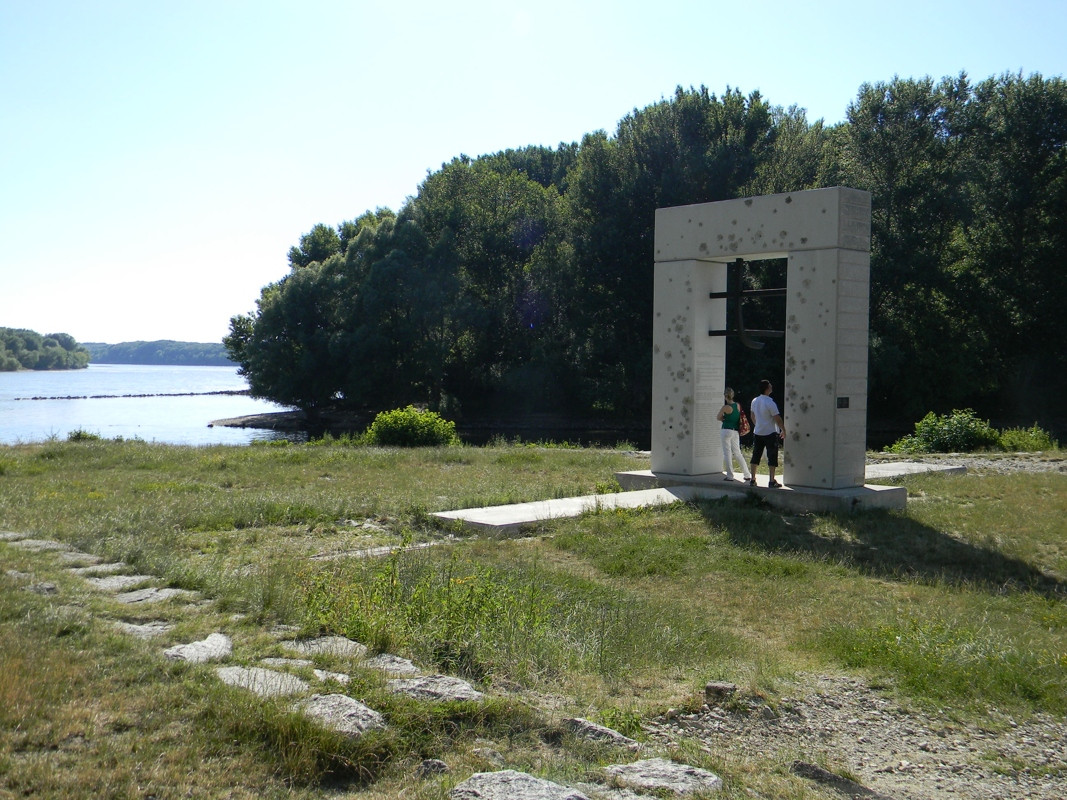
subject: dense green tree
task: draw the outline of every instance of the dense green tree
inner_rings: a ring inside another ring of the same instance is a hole
[[[227,358],[225,349],[221,342],[201,343],[167,340],[123,342],[114,344],[88,343],[84,345],[89,352],[93,363],[195,366],[229,366],[234,363]]]
[[[283,279],[262,289],[255,314],[231,318],[230,334],[223,340],[231,357],[241,365],[241,373],[247,377],[252,396],[269,399],[281,404],[299,407],[313,416],[330,403],[342,388],[331,347],[335,333],[329,323],[339,297],[330,292],[330,281],[322,279],[328,265],[312,262],[305,266],[296,268]],[[331,261],[341,260],[336,254]]]
[[[88,366],[90,359],[89,351],[78,343],[67,333],[52,333],[43,336],[35,331],[24,329],[0,328],[0,371],[16,371],[21,369],[40,370],[55,370],[80,369]]]
[[[651,333],[654,221],[656,208],[727,199],[737,196],[755,177],[757,165],[771,152],[774,140],[773,113],[757,92],[746,98],[737,90],[728,90],[720,100],[705,88],[685,90],[679,87],[673,98],[628,114],[620,123],[614,139],[601,132],[584,137],[566,193],[573,225],[570,237],[574,252],[570,302],[576,328],[572,346],[586,405],[628,417],[647,416],[651,406]]]
[[[997,402],[989,408],[995,413],[1024,415],[1028,420],[1046,412],[1050,404],[1058,404],[1067,385],[1067,355],[1062,347],[1050,346],[1061,339],[1060,316],[1067,303],[1067,286],[1063,279],[1064,255],[1067,251],[1067,83],[1061,78],[1007,75],[977,84],[969,108],[969,206],[956,247],[959,252],[952,265],[953,274],[963,286],[971,325],[981,329],[989,341],[992,388],[997,389]]]
[[[408,212],[434,244],[438,263],[454,265],[454,296],[448,312],[454,336],[445,377],[445,391],[468,409],[483,411],[493,402],[504,403],[541,396],[554,387],[551,382],[530,380],[530,368],[539,352],[558,335],[552,323],[560,321],[550,275],[559,257],[563,232],[562,201],[554,185],[545,186],[514,168],[509,159],[496,157],[474,160],[461,156],[426,179]]]
[[[972,86],[964,74],[939,81],[924,77],[863,85],[841,125],[809,124],[802,109],[771,107],[759,95],[678,88],[672,97],[626,115],[613,133],[591,132],[578,143],[514,149],[476,158],[459,156],[429,175],[398,213],[381,208],[335,227],[315,225],[290,252],[291,275],[264,289],[255,314],[234,318],[226,344],[259,395],[313,409],[337,404],[376,410],[414,403],[481,414],[544,410],[647,420],[651,393],[651,332],[654,219],[656,208],[837,185],[853,186],[872,192],[871,405],[873,415],[902,423],[959,406],[1006,410],[1012,403],[1004,385],[1017,386],[1046,409],[1048,393],[1067,372],[1058,347],[1057,312],[1067,297],[1057,271],[1067,244],[1067,149],[1063,145],[1067,103],[1063,80],[1006,76]],[[758,353],[728,342],[728,379],[747,398],[751,382],[766,376],[781,383],[782,340],[772,340]],[[746,305],[746,319],[752,327],[782,328],[783,303],[774,300]],[[781,286],[786,272],[780,262],[757,262],[745,275],[750,287]]]
[[[952,242],[965,211],[965,122],[963,113],[969,88],[965,75],[936,84],[931,80],[894,79],[891,83],[865,84],[850,107],[839,154],[842,182],[872,192],[871,319],[870,398],[877,413],[902,413],[906,418],[920,416],[930,407],[963,403],[969,395],[989,389],[995,377],[975,369],[988,355],[988,342],[982,330],[971,325],[957,285],[951,280]]]
[[[291,268],[306,267],[315,262],[322,263],[331,256],[341,252],[342,246],[342,233],[351,234],[351,228],[343,223],[338,230],[322,224],[318,224],[309,232],[301,237],[299,246],[291,248],[288,255]]]

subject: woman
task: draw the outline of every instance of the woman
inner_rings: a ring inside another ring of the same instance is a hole
[[[735,458],[741,465],[745,481],[749,481],[751,477],[747,463],[742,455],[740,447],[739,428],[742,412],[739,405],[734,400],[734,389],[727,387],[724,393],[725,403],[717,415],[717,420],[722,423],[721,436],[724,464],[726,472],[725,480],[734,480],[733,464]]]

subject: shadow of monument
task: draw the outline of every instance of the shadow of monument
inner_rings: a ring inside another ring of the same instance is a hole
[[[701,512],[709,524],[724,528],[731,541],[739,547],[752,548],[779,555],[802,553],[816,559],[831,561],[875,577],[897,581],[914,581],[972,588],[993,593],[1030,592],[1061,599],[1067,596],[1067,581],[1048,574],[1026,561],[1005,554],[997,550],[961,540],[933,527],[880,510],[848,515],[815,515],[788,517],[759,508],[749,507],[729,509],[718,503],[702,503]],[[826,519],[832,520],[836,536],[824,533],[818,529]]]

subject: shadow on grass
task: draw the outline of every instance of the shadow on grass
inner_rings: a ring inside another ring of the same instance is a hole
[[[1067,592],[1067,582],[1043,571],[1029,563],[991,548],[964,541],[932,527],[888,512],[875,510],[849,515],[817,515],[789,517],[755,506],[731,509],[712,503],[701,504],[701,513],[709,523],[722,528],[735,545],[777,554],[804,553],[816,559],[837,562],[874,576],[894,580],[918,580],[930,583],[965,585],[999,593],[1028,591],[1062,598]]]

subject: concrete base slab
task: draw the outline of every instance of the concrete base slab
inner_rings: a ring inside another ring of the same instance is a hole
[[[721,486],[720,491],[736,496],[751,494],[777,508],[794,512],[845,512],[878,508],[902,509],[906,506],[907,492],[904,487],[870,485],[833,490],[799,487],[768,488],[766,475],[758,475],[756,487],[738,480],[725,480],[721,473],[702,475],[673,475],[642,470],[630,472],[616,473],[615,477],[624,489],[637,489],[651,486],[696,488]]]
[[[522,527],[557,518],[573,517],[590,511],[652,506],[697,499],[742,498],[751,493],[775,507],[795,512],[844,512],[877,508],[900,509],[906,508],[907,492],[904,487],[871,485],[834,490],[799,487],[768,488],[766,475],[758,475],[756,488],[741,479],[727,480],[721,472],[702,475],[672,475],[643,470],[615,474],[624,492],[434,513],[439,519],[461,522],[469,528],[505,533],[518,532]],[[900,461],[866,465],[865,480],[881,480],[925,472],[957,473],[967,471],[963,466]]]

